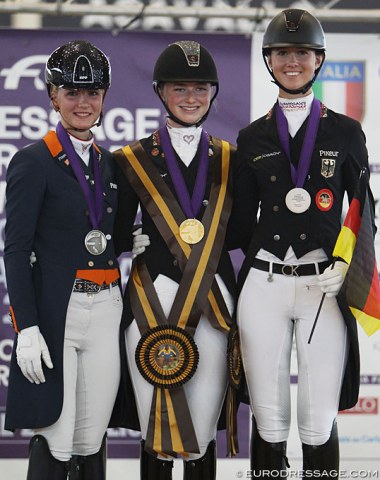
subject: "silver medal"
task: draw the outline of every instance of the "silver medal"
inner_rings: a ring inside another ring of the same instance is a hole
[[[103,253],[106,249],[107,245],[107,240],[105,234],[99,230],[92,230],[86,235],[84,243],[87,250],[90,254],[95,255],[99,255]]]
[[[285,200],[286,205],[289,210],[294,213],[302,213],[308,210],[311,204],[311,199],[310,195],[306,190],[302,188],[297,187],[290,190],[287,194]]]

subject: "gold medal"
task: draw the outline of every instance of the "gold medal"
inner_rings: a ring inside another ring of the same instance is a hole
[[[179,228],[179,235],[183,241],[189,244],[195,244],[202,240],[204,233],[204,226],[199,220],[195,219],[187,219],[182,222]]]

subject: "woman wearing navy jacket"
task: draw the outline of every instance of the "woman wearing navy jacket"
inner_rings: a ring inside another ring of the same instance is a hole
[[[90,128],[100,123],[104,99],[111,82],[111,71],[108,59],[96,46],[84,41],[72,41],[56,49],[48,59],[46,67],[46,85],[51,103],[60,116],[56,131],[51,131],[41,140],[19,151],[11,161],[7,173],[5,245],[5,264],[12,319],[16,334],[10,372],[5,428],[11,430],[26,428],[34,430],[29,449],[28,480],[57,480],[72,479],[105,480],[105,434],[115,402],[120,380],[119,328],[122,309],[118,264],[112,241],[113,224],[117,206],[117,188],[110,153],[95,144]],[[32,250],[36,255],[36,261],[31,267],[30,258]]]
[[[254,420],[251,445],[251,467],[257,477],[269,471],[275,478],[287,469],[286,446],[290,425],[290,360],[294,337],[297,351],[298,373],[298,398],[297,407],[298,427],[303,453],[303,470],[311,477],[324,475],[334,479],[339,469],[339,445],[336,421],[338,410],[352,407],[357,401],[359,385],[359,354],[356,322],[343,299],[338,294],[349,266],[338,259],[332,264],[332,253],[341,225],[342,205],[345,192],[352,200],[362,169],[368,170],[368,157],[364,135],[357,121],[329,109],[313,96],[312,85],[322,66],[325,56],[325,36],[319,21],[305,10],[290,9],[280,13],[269,23],[263,38],[263,55],[268,69],[279,90],[277,101],[269,113],[240,131],[237,143],[237,157],[243,172],[238,175],[239,186],[234,197],[235,221],[244,237],[242,244],[247,253],[239,277],[240,290],[237,312],[243,362]],[[323,293],[327,294],[310,344],[308,341]]]

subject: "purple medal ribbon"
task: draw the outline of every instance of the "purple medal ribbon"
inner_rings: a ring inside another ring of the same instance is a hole
[[[206,133],[202,130],[201,139],[201,153],[200,162],[198,168],[196,180],[192,196],[191,198],[176,159],[175,153],[173,149],[167,127],[161,127],[160,132],[161,144],[164,152],[167,166],[175,188],[179,202],[187,218],[195,218],[200,209],[205,191],[208,165],[208,141]]]
[[[275,109],[277,129],[282,147],[288,159],[290,164],[292,181],[295,186],[302,188],[309,170],[313,149],[314,147],[320,119],[320,101],[314,98],[311,108],[304,140],[302,146],[298,167],[297,169],[291,161],[288,126],[287,120],[278,102],[275,105]]]
[[[86,180],[84,172],[81,165],[82,161],[76,152],[70,139],[68,134],[60,122],[58,122],[56,129],[57,136],[70,162],[73,171],[77,179],[85,197],[88,206],[90,221],[93,229],[98,229],[103,215],[103,191],[99,163],[97,160],[97,153],[93,145],[93,172],[95,184],[95,192],[93,193]]]

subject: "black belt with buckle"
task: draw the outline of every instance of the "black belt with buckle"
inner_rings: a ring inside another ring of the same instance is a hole
[[[252,263],[252,267],[263,271],[270,272],[270,265],[272,265],[271,273],[276,274],[281,274],[287,276],[298,276],[317,275],[323,273],[324,271],[331,263],[330,261],[326,261],[318,263],[302,264],[281,264],[270,262],[255,258]]]
[[[100,285],[95,282],[90,281],[88,280],[76,278],[74,283],[73,292],[81,292],[90,294],[91,293],[95,294],[99,292],[110,288],[111,286],[114,287],[118,285],[118,280],[116,280],[109,284],[104,283]]]

